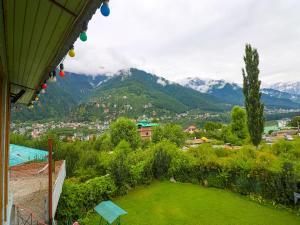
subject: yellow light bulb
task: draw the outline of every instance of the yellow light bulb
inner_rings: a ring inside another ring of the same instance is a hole
[[[75,52],[73,48],[71,49],[70,49],[68,54],[69,54],[70,57],[74,57],[75,56]]]

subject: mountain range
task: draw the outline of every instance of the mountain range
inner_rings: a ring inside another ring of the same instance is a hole
[[[197,78],[188,78],[177,83],[169,81],[159,76],[137,69],[121,70],[116,74],[109,76],[105,74],[94,76],[89,76],[81,74],[67,73],[64,78],[57,77],[57,83],[49,83],[46,93],[40,97],[40,101],[36,103],[34,109],[29,109],[23,106],[16,106],[12,108],[12,117],[13,121],[57,119],[80,121],[92,120],[93,121],[97,119],[104,120],[117,118],[119,116],[125,116],[136,118],[142,115],[151,116],[171,116],[193,110],[200,112],[218,112],[220,113],[229,111],[233,105],[243,105],[243,96],[242,89],[238,84],[227,82],[223,80],[205,80]],[[286,91],[274,89],[270,87],[262,90],[262,99],[267,108],[300,109],[300,97],[294,87],[292,93],[288,91],[288,87],[285,87]]]
[[[298,95],[300,94],[300,82],[279,82],[272,84],[268,86],[269,88],[274,89],[279,91],[288,93]]]
[[[242,105],[244,100],[243,99],[243,94],[242,87],[236,83],[228,82],[224,80],[205,80],[198,78],[192,78],[190,77],[183,80],[180,80],[179,83],[184,86],[194,89],[202,93],[206,93],[212,95],[223,102],[226,102],[232,104]],[[295,94],[295,93],[300,93],[300,82],[298,88],[299,91],[297,92],[295,87],[292,92],[288,92],[288,86],[285,86],[287,91],[279,90],[272,88],[262,88],[261,90],[262,96],[262,100],[267,108],[271,108],[294,109],[298,109],[300,105],[300,95]]]

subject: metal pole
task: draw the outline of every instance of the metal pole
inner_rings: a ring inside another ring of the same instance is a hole
[[[53,140],[49,138],[48,141],[48,209],[49,217],[48,215],[49,221],[49,225],[52,225],[53,218],[52,217],[52,158],[53,144]]]

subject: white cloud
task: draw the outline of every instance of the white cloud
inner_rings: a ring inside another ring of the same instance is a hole
[[[160,77],[160,78],[157,79],[157,83],[163,86],[166,86],[167,85],[167,81]]]
[[[66,60],[66,69],[73,72],[92,74],[96,74],[109,72],[114,73],[120,69],[125,69],[131,67],[137,67],[174,81],[185,77],[192,76],[208,77],[214,79],[225,79],[240,83],[242,79],[241,72],[243,65],[243,53],[245,43],[250,43],[259,50],[261,62],[260,66],[262,82],[271,82],[291,80],[299,80],[300,68],[299,58],[300,44],[300,16],[299,12],[300,6],[300,0],[267,0],[263,1],[251,0],[229,0],[225,1],[217,0],[204,0],[200,1],[188,0],[126,0],[110,0],[111,15],[107,18],[102,16],[98,10],[89,24],[87,43],[78,41],[75,45],[76,57]]]

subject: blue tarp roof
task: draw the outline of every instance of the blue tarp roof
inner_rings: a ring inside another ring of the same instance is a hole
[[[45,159],[48,155],[48,151],[46,151],[35,149],[17,145],[11,144],[10,145],[9,166],[13,166],[25,163],[29,161],[35,160],[38,159]]]
[[[122,209],[111,201],[104,201],[95,207],[95,211],[101,216],[108,222],[111,224],[119,217],[122,215],[124,215],[128,213]]]
[[[157,123],[152,123],[147,120],[140,120],[142,121],[138,121],[137,125],[143,127],[150,127],[159,126],[159,124]]]

